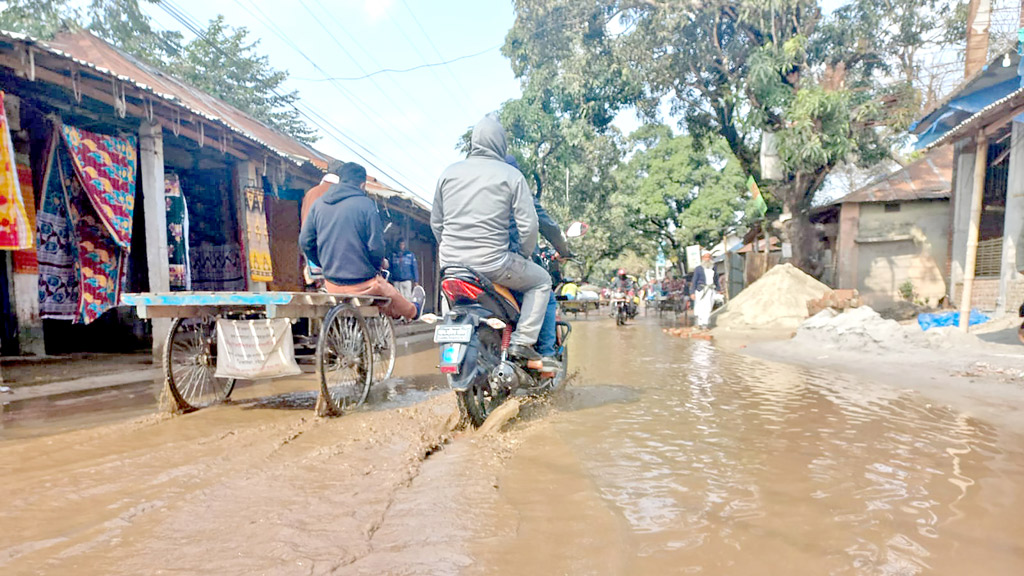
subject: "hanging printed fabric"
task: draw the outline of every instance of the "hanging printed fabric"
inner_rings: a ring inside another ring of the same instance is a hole
[[[28,164],[18,163],[17,170],[30,231],[37,230],[37,220],[32,170]],[[12,252],[13,273],[30,274],[37,274],[39,270],[36,247]]]
[[[61,127],[64,140],[70,150],[76,173],[89,200],[94,207],[100,222],[119,247],[130,251],[135,196],[137,159],[136,140],[133,136],[122,138],[98,134],[65,125]]]
[[[255,282],[273,282],[273,277],[268,228],[265,206],[264,191],[259,188],[246,188],[244,192],[246,204],[247,248],[250,279]]]
[[[67,207],[70,192],[76,181],[70,159],[55,131],[44,163],[42,193],[37,220],[37,254],[39,270],[39,297],[41,318],[57,320],[76,320],[79,316],[79,297],[77,240]]]
[[[0,143],[0,249],[11,250],[27,249],[33,247],[32,229],[30,228],[18,176],[13,141],[9,123],[3,103],[4,93],[0,91]]]
[[[165,191],[167,234],[170,283],[171,290],[191,290],[188,241],[189,233],[189,224],[187,208],[185,197],[182,192],[179,177],[175,174],[166,174],[165,179]]]
[[[120,285],[123,278],[127,251],[122,249],[107,232],[97,212],[82,187],[80,182],[76,180],[72,188],[72,193],[69,199],[69,211],[78,243],[77,248],[80,292],[78,321],[88,324],[100,317],[104,312],[117,305],[120,293]]]

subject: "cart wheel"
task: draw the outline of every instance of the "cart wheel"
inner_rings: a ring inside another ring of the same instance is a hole
[[[356,308],[346,303],[335,307],[329,311],[323,322],[318,342],[316,358],[320,380],[320,393],[317,405],[317,411],[320,416],[341,415],[345,410],[362,404],[367,397],[373,376],[373,353],[367,324]]]
[[[235,386],[235,379],[215,378],[217,359],[216,324],[213,320],[176,318],[172,324],[166,340],[164,352],[166,382],[170,392],[179,409],[185,412],[190,412],[227,399]]]
[[[371,341],[373,353],[373,383],[378,383],[390,378],[393,372],[396,358],[396,350],[393,320],[387,316],[377,315],[366,319]]]

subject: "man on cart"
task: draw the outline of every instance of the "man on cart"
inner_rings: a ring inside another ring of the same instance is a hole
[[[390,298],[390,303],[381,308],[383,313],[393,318],[417,319],[422,308],[423,298],[421,294],[414,295],[412,303],[406,299],[380,275],[384,266],[386,246],[383,235],[383,226],[375,203],[365,193],[367,173],[363,166],[350,162],[336,168],[337,182],[331,184],[322,197],[314,201],[303,223],[299,239],[301,248],[311,266],[322,269],[327,292],[339,294],[377,296]]]

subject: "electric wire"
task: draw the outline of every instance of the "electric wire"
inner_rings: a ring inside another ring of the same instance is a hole
[[[332,138],[338,143],[375,170],[401,188],[414,195],[423,198],[400,180],[366,156],[359,152],[356,148],[363,150],[368,156],[377,156],[339,129],[335,127],[328,128],[313,118],[313,114],[322,119],[322,116],[306,104],[302,103],[309,112],[303,110],[293,103],[288,104],[307,121],[327,136]],[[227,59],[234,60],[235,58],[226,52],[214,41],[207,37],[198,24],[185,12],[178,7],[170,0],[164,0],[156,4],[176,21]],[[270,89],[277,97],[284,97],[277,89]]]
[[[294,50],[313,67],[325,77],[330,75],[310,57],[278,26],[251,0],[249,2],[259,15],[259,16],[248,10],[239,0],[234,0],[237,4],[265,26],[287,45]],[[368,117],[373,116],[375,120],[383,125],[387,123],[380,115],[364,106],[360,99],[339,83],[331,82],[332,86],[340,93],[361,113]],[[407,146],[404,145],[395,138],[392,131],[382,130],[381,134],[400,150],[406,151],[411,159],[416,160],[407,150]],[[396,168],[392,169],[404,178],[409,178]],[[408,140],[416,146],[416,141]],[[422,143],[418,147],[423,148]],[[435,153],[429,150],[428,153]]]

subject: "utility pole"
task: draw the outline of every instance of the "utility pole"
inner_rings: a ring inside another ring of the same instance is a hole
[[[989,36],[991,21],[991,0],[971,0],[968,8],[967,31],[965,62],[965,78],[969,78],[982,69],[988,61]]]
[[[567,208],[568,208],[569,200],[569,169],[570,168],[566,167],[566,177],[565,196],[565,200]]]

